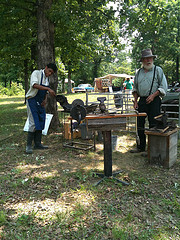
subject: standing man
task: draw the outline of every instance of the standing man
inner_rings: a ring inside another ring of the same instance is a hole
[[[45,112],[45,107],[47,99],[47,93],[49,92],[52,96],[56,96],[55,92],[49,87],[49,77],[57,71],[57,67],[54,63],[50,63],[44,68],[46,69],[37,70],[33,71],[30,81],[30,88],[26,95],[27,103],[27,112],[29,120],[29,126],[27,140],[26,153],[31,154],[32,152],[32,143],[34,139],[35,146],[34,144],[34,149],[47,149],[48,147],[41,144],[42,129],[43,131],[45,124],[46,113]]]
[[[161,101],[160,97],[166,95],[167,89],[167,81],[162,69],[160,67],[153,64],[153,61],[156,56],[152,54],[151,49],[146,49],[142,51],[142,55],[140,60],[142,63],[142,68],[139,69],[135,76],[134,83],[133,93],[134,99],[134,109],[138,110],[141,114],[143,112],[147,113],[149,124],[149,128],[153,128],[156,124],[156,120],[153,118],[161,113],[160,112]],[[137,117],[137,124],[139,140],[140,140],[137,145],[137,149],[133,149],[129,152],[133,153],[144,152],[146,148],[146,136],[144,132],[145,124],[145,117]]]

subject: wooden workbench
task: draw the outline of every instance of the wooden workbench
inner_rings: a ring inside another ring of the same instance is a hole
[[[100,176],[104,178],[112,177],[123,184],[123,185],[127,185],[129,184],[125,182],[118,179],[114,178],[115,175],[119,173],[119,172],[116,173],[112,173],[112,150],[111,135],[111,131],[116,129],[120,130],[123,128],[126,123],[126,118],[129,117],[144,117],[148,115],[146,113],[142,113],[136,114],[138,113],[127,113],[125,114],[112,114],[104,115],[106,114],[96,115],[87,115],[85,118],[87,125],[88,129],[102,131],[103,135],[104,151],[104,174],[97,174]],[[97,185],[103,180],[101,180],[95,185]]]
[[[126,129],[126,119],[132,117],[138,117],[147,116],[147,114],[145,113],[138,113],[140,114],[134,113],[127,113],[123,114],[105,114],[91,115],[87,115],[85,118],[87,125],[88,129],[91,130],[105,131],[118,130]]]

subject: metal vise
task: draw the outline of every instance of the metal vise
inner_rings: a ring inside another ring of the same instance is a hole
[[[167,119],[168,118],[166,113],[159,115],[153,118],[156,120],[156,124],[155,128],[158,130],[159,129],[161,129],[161,132],[166,132],[168,129],[168,131],[176,128],[177,127],[175,121],[172,121],[168,122]]]
[[[156,120],[156,128],[159,129],[163,129],[167,127],[168,126],[167,121],[167,115],[166,114],[163,114],[159,115],[153,118]]]
[[[106,99],[106,97],[98,97],[97,100],[100,101],[99,107],[101,111],[101,113],[104,113],[106,110],[106,104],[105,106],[104,102]]]

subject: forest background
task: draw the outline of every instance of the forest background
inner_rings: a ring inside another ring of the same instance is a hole
[[[93,84],[94,78],[111,73],[125,73],[133,75],[140,66],[139,58],[142,49],[147,48],[151,48],[154,54],[158,56],[155,63],[163,68],[169,84],[175,81],[179,82],[179,62],[180,48],[179,46],[180,0],[122,0],[117,1],[99,0],[24,0],[20,1],[16,0],[2,0],[0,3],[0,27],[1,31],[0,48],[0,94],[6,94],[9,89],[15,88],[24,89],[26,93],[29,85],[28,81],[31,73],[35,68],[44,68],[47,63],[56,61],[58,68],[58,74],[51,81],[51,86],[56,92],[59,87],[64,93],[64,79],[68,78],[67,94],[71,92],[71,80],[74,80],[75,84],[84,83],[89,83]],[[47,112],[53,113],[54,117],[54,126],[58,125],[58,119],[56,111],[56,100],[49,98],[47,108]]]

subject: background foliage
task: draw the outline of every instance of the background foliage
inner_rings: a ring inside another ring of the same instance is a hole
[[[49,19],[54,23],[55,29],[55,37],[54,42],[55,54],[59,69],[59,79],[63,84],[65,77],[75,81],[75,85],[88,82],[93,84],[94,78],[110,73],[125,73],[134,74],[136,69],[140,67],[139,58],[141,50],[148,47],[152,48],[153,52],[158,55],[156,63],[162,67],[167,77],[169,84],[173,81],[179,81],[179,56],[180,52],[179,41],[179,1],[173,0],[142,0],[124,1],[92,0],[88,1],[84,0],[58,0],[54,1],[50,10],[46,13]],[[1,19],[0,24],[1,31],[0,48],[0,82],[2,86],[9,88],[13,81],[17,83],[21,82],[26,91],[28,87],[27,81],[33,69],[37,68],[37,11],[37,1],[22,0],[20,3],[18,0],[0,1],[0,15]],[[115,4],[114,7],[106,7],[110,2]],[[45,4],[47,0],[41,0]]]

